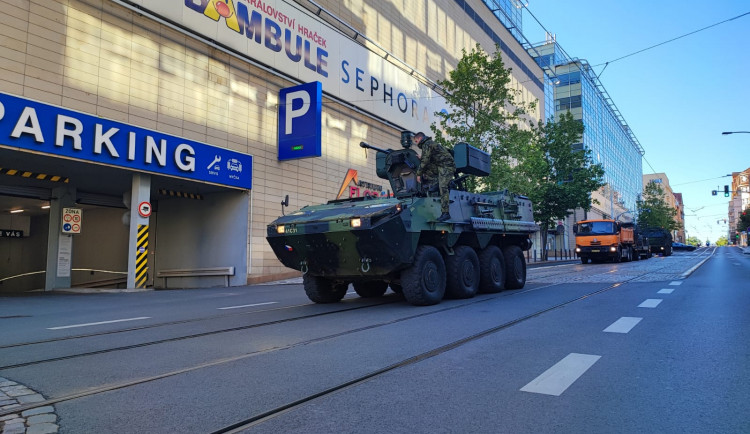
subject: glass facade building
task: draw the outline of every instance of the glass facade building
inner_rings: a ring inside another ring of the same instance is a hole
[[[583,122],[585,129],[581,142],[574,146],[590,149],[595,163],[601,163],[605,171],[605,186],[592,194],[592,210],[588,213],[578,210],[559,224],[565,227],[563,235],[552,236],[546,243],[546,249],[569,249],[574,243],[572,235],[572,224],[577,220],[585,218],[617,218],[624,221],[633,220],[636,202],[643,190],[642,171],[642,160],[644,150],[587,61],[569,56],[557,42],[555,36],[548,33],[543,43],[530,43],[523,32],[523,12],[527,3],[517,0],[482,0],[489,9],[545,72],[544,89],[544,113],[548,119],[567,111]]]
[[[510,32],[520,43],[523,39],[522,26],[523,9],[526,4],[518,0],[483,0],[486,5],[495,16]]]
[[[590,66],[585,60],[569,57],[553,39],[536,46],[532,54],[536,59],[538,64],[548,72],[553,80],[553,105],[545,112],[556,116],[567,111],[584,123],[585,129],[580,146],[591,150],[594,161],[604,166],[606,186],[594,193],[592,199],[596,199],[600,204],[594,204],[592,210],[599,216],[617,216],[622,214],[625,221],[633,217],[627,212],[635,210],[636,201],[642,190],[642,160],[644,150],[607,93]]]

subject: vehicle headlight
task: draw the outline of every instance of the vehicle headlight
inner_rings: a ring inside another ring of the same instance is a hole
[[[580,247],[576,247],[575,251],[578,253],[582,252],[581,251],[581,248]]]
[[[614,246],[611,246],[610,249],[611,252],[616,252],[617,250],[618,249]]]
[[[665,250],[664,249],[663,245],[662,247],[660,247],[661,250]]]
[[[276,229],[278,234],[284,234],[285,232],[285,226],[283,225],[278,225]]]
[[[361,227],[361,219],[359,218],[354,218],[350,220],[350,226],[354,228],[358,228]]]

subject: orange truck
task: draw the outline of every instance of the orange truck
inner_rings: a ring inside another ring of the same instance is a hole
[[[606,260],[612,260],[612,262],[626,262],[650,257],[649,241],[640,233],[636,225],[632,223],[624,223],[609,219],[600,219],[598,220],[584,220],[576,222],[574,229],[576,240],[576,253],[584,265],[590,260],[594,262],[602,262]]]

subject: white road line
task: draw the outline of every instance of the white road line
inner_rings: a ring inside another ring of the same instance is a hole
[[[674,288],[663,288],[656,293],[661,294],[671,294],[674,290]]]
[[[264,302],[266,303],[261,303],[245,305],[234,306],[217,308],[219,310],[237,309],[242,308],[260,306],[275,304],[279,303],[277,302]]]
[[[627,333],[633,329],[642,319],[638,317],[622,317],[605,329],[603,330],[604,332],[619,333]]]
[[[647,299],[638,306],[638,307],[649,308],[654,308],[658,306],[662,301],[662,299]]]
[[[136,318],[122,319],[107,321],[98,322],[63,326],[48,328],[48,330],[57,330],[73,328],[91,326],[107,324],[123,322],[134,321],[139,320],[150,319],[150,317],[138,317]]]
[[[550,395],[559,396],[596,362],[601,358],[601,356],[572,353],[563,359],[519,390],[522,391]]]
[[[673,281],[668,285],[674,286],[678,286],[682,284],[682,281]]]

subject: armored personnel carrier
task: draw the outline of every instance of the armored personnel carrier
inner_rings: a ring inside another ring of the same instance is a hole
[[[507,191],[472,193],[463,190],[464,181],[468,175],[487,176],[490,169],[489,155],[464,143],[455,144],[454,153],[457,170],[450,192],[450,220],[443,222],[436,221],[441,212],[438,187],[417,182],[415,171],[421,163],[417,154],[411,147],[411,132],[403,132],[401,139],[402,149],[380,149],[362,142],[361,147],[376,151],[376,172],[378,177],[389,181],[392,193],[387,196],[368,196],[330,201],[326,204],[306,206],[299,210],[279,217],[267,226],[267,240],[278,258],[286,266],[303,272],[304,288],[309,299],[317,303],[333,303],[343,299],[350,283],[360,297],[381,297],[389,287],[414,305],[436,305],[446,296],[453,298],[471,298],[478,292],[493,293],[506,289],[523,288],[526,280],[526,262],[522,253],[531,247],[531,235],[539,229],[533,221],[531,203],[527,198]]]

